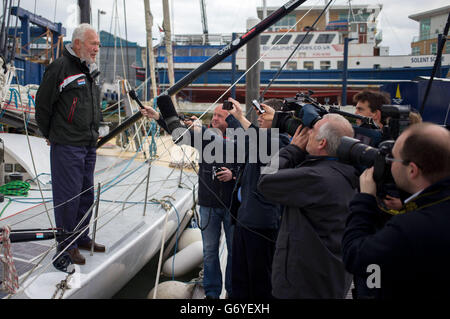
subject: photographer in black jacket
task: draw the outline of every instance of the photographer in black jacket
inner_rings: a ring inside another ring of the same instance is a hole
[[[274,297],[281,299],[292,299],[345,298],[351,283],[351,275],[346,272],[342,260],[341,242],[346,220],[349,214],[348,204],[355,194],[358,181],[357,171],[352,166],[339,162],[336,157],[336,151],[342,136],[353,136],[353,130],[350,123],[339,114],[326,114],[310,128],[299,126],[289,145],[279,151],[279,170],[272,174],[262,174],[257,189],[269,200],[285,205],[273,260],[272,284]],[[272,159],[276,159],[276,154]]]
[[[397,187],[413,195],[405,200],[406,213],[394,216],[378,231],[376,225],[380,215],[376,200],[376,185],[373,179],[373,168],[367,169],[360,177],[361,193],[356,195],[350,204],[351,214],[347,221],[347,226],[343,239],[343,259],[347,270],[353,274],[367,277],[367,287],[373,289],[378,289],[376,296],[383,298],[441,298],[450,296],[450,136],[449,130],[430,123],[414,124],[403,132],[396,141],[392,151],[392,156],[385,159],[392,163],[391,171]]]

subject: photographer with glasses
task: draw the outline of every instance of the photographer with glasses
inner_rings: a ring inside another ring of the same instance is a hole
[[[348,219],[342,243],[343,251],[343,260],[347,270],[356,276],[367,277],[366,286],[377,291],[371,295],[380,298],[431,298],[442,298],[450,295],[450,150],[450,133],[446,129],[431,123],[414,124],[404,131],[397,139],[392,150],[392,156],[384,158],[391,163],[391,172],[397,187],[411,195],[405,202],[406,213],[394,216],[379,230],[377,225],[381,213],[376,200],[377,186],[373,179],[374,167],[364,171],[360,178],[360,193],[355,196],[350,204],[351,213]]]

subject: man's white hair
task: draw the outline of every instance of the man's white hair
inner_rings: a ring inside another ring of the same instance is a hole
[[[342,116],[338,114],[328,113],[323,118],[329,120],[320,127],[316,136],[316,140],[326,139],[327,143],[326,150],[329,156],[337,156],[337,150],[340,144],[341,137],[346,136],[353,137],[354,131],[350,123],[347,119]]]
[[[72,43],[77,39],[84,41],[86,31],[91,30],[95,32],[97,31],[88,23],[82,23],[84,24],[80,24],[73,32],[72,37]]]

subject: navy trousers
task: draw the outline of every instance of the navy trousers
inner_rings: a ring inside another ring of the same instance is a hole
[[[232,299],[274,299],[271,292],[272,288],[271,281],[272,265],[275,248],[275,244],[278,232],[276,229],[251,229],[263,235],[269,239],[264,238],[253,232],[243,227],[236,225],[234,229],[232,252],[233,250],[232,267]]]
[[[88,225],[91,217],[91,213],[86,217],[82,223],[78,225],[90,208],[94,201],[94,191],[93,187],[96,156],[96,147],[72,146],[52,143],[50,149],[53,201],[56,227],[62,228],[66,231],[71,232],[75,230],[86,229],[78,239],[67,248],[69,249],[76,248],[78,244],[82,244],[90,241]],[[79,233],[78,233],[58,243],[58,252],[68,246]]]

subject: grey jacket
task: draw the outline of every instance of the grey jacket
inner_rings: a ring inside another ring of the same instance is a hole
[[[258,189],[267,198],[286,206],[282,219],[274,257],[272,275],[273,295],[277,298],[344,298],[351,284],[351,275],[346,272],[342,260],[341,242],[347,218],[349,214],[348,204],[355,194],[358,183],[358,176],[356,170],[351,166],[338,162],[335,158],[310,156],[295,145],[288,145],[279,152],[280,168],[275,174],[262,175],[259,182]]]

